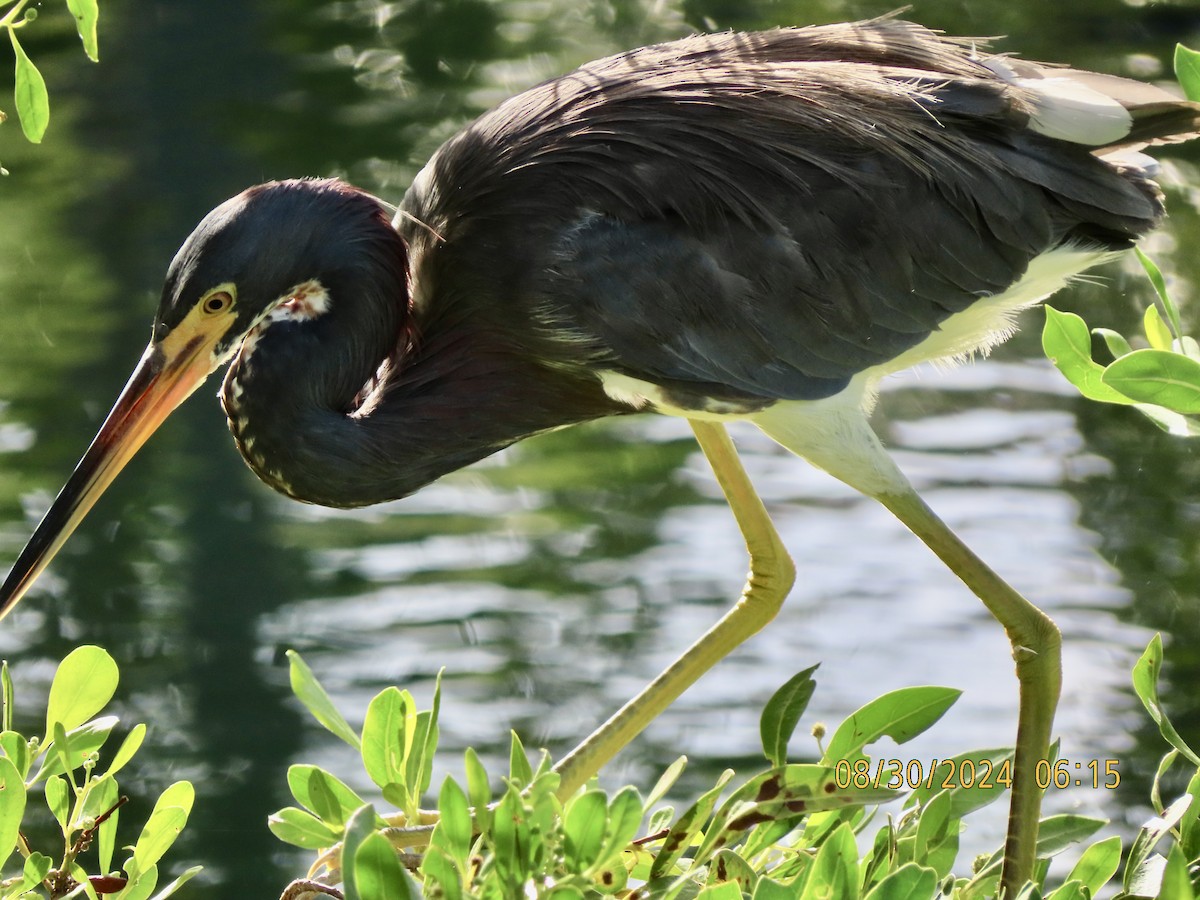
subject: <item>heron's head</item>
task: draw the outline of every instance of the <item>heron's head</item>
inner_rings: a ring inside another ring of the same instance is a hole
[[[253,187],[219,205],[204,217],[181,247],[169,267],[154,325],[151,347],[159,347],[169,360],[184,355],[194,359],[195,370],[207,375],[229,360],[246,337],[276,321],[316,320],[329,309],[331,284],[346,281],[347,270],[365,266],[360,248],[371,244],[370,237],[383,231],[394,236],[382,202],[338,180],[276,181]]]
[[[379,200],[335,180],[295,180],[264,184],[243,192],[212,210],[189,236],[170,265],[148,347],[92,443],[21,554],[0,591],[0,618],[18,601],[113,479],[169,414],[251,338],[282,321],[301,327],[320,320],[331,308],[332,285],[354,282],[356,268],[369,268],[376,263],[390,271],[403,270],[402,246],[396,261],[398,239]]]

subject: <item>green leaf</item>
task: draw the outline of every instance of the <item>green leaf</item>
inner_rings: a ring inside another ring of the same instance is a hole
[[[448,900],[463,900],[463,878],[455,863],[442,847],[432,843],[423,856],[420,871],[425,881],[427,896],[434,896]]]
[[[752,895],[752,900],[796,900],[797,891],[792,887],[762,875],[758,880]],[[928,900],[928,898],[922,898],[922,900]]]
[[[1163,275],[1155,263],[1140,248],[1134,247],[1135,254],[1150,280],[1170,324],[1169,328],[1164,324],[1157,308],[1148,308],[1143,320],[1147,336],[1152,346],[1167,349],[1172,349],[1172,338],[1182,338],[1183,334],[1178,311],[1170,297]]]
[[[406,737],[411,738],[406,732],[406,725],[411,713],[411,706],[406,693],[395,687],[389,687],[377,694],[369,704],[364,721],[362,733],[361,754],[365,769],[372,781],[381,788],[394,784],[405,784]]]
[[[155,866],[157,862],[177,839],[187,821],[187,813],[181,807],[164,807],[156,809],[144,827],[134,849],[134,857],[143,871]]]
[[[1164,781],[1174,764],[1180,757],[1179,751],[1172,748],[1161,758],[1159,762],[1151,782],[1149,799],[1152,807],[1156,812],[1161,814],[1166,805],[1162,800],[1162,789]]]
[[[160,795],[156,803],[156,808],[162,807],[175,806],[182,808],[186,813],[190,814],[195,798],[195,791],[191,783],[185,780],[181,780],[169,785]]]
[[[164,900],[177,892],[179,888],[203,870],[203,866],[194,866],[187,869],[155,895],[151,900]]]
[[[1175,843],[1169,850],[1160,890],[1157,900],[1194,900],[1195,896],[1189,875],[1187,860],[1179,846]]]
[[[27,794],[21,773],[9,758],[0,757],[0,867],[5,864],[15,848],[27,802]]]
[[[516,785],[510,782],[503,797],[496,806],[492,818],[491,841],[496,868],[509,889],[524,884],[530,874],[531,835],[528,817],[524,802]]]
[[[348,821],[342,846],[342,868],[344,900],[363,900],[358,893],[357,874],[358,850],[367,839],[374,833],[375,811],[371,804],[366,804],[354,812]]]
[[[687,756],[681,756],[674,761],[664,772],[650,792],[645,803],[647,809],[657,804],[674,785],[686,767],[687,763]]]
[[[915,861],[934,870],[939,879],[949,875],[958,853],[961,821],[952,815],[952,793],[948,790],[944,790],[933,798],[922,811],[918,820],[915,838]]]
[[[336,708],[311,670],[295,650],[288,650],[290,684],[294,694],[321,725],[358,751],[361,745],[358,737]]]
[[[71,742],[61,722],[54,722],[53,727],[53,740],[46,750],[46,760],[57,763],[57,770],[63,773],[74,786],[74,779],[71,774],[76,767],[75,759],[80,759],[80,765],[87,757],[72,754]]]
[[[637,790],[631,786],[625,786],[613,799],[609,807],[607,816],[608,820],[603,847],[597,856],[597,865],[604,865],[624,851],[635,837],[643,817],[645,806]]]
[[[870,803],[882,803],[899,796],[895,789],[868,787],[860,788],[840,783],[838,770],[827,766],[808,764],[790,764],[783,767],[766,771],[750,779],[731,794],[713,818],[713,823],[707,829],[700,847],[693,855],[695,865],[703,862],[709,853],[723,846],[733,846],[750,828],[763,827],[766,822],[783,821],[783,831],[791,830],[788,823],[815,812],[845,809]],[[842,823],[831,819],[828,828],[832,830]],[[809,846],[819,843],[819,839],[814,839]]]
[[[1091,341],[1088,327],[1082,318],[1072,313],[1063,313],[1046,304],[1045,308],[1046,320],[1043,328],[1042,343],[1044,353],[1069,382],[1077,388],[1084,397],[1095,401],[1127,405],[1133,402],[1102,381],[1104,368],[1091,358]]]
[[[577,874],[581,873],[594,863],[602,847],[607,823],[607,799],[604,792],[597,790],[588,790],[571,798],[566,807],[563,818],[565,863],[569,872]]]
[[[110,773],[90,784],[81,812],[81,818],[97,819],[106,813],[110,813],[99,827],[96,842],[98,849],[99,872],[107,872],[111,870],[112,860],[116,845],[116,833],[120,812],[116,807],[120,798],[118,785]]]
[[[1192,802],[1187,812],[1182,818],[1180,823],[1181,837],[1180,841],[1182,848],[1190,860],[1200,857],[1200,772],[1196,772],[1189,781],[1186,793],[1193,798]]]
[[[928,900],[935,895],[937,876],[933,870],[909,861],[882,879],[867,895],[866,900]]]
[[[14,689],[7,661],[7,659],[0,662],[0,730],[6,733],[12,731],[12,724],[14,704]]]
[[[727,882],[719,884],[708,886],[702,889],[696,896],[696,900],[742,900],[742,892],[739,886],[733,882]]]
[[[760,732],[764,753],[769,762],[776,767],[785,765],[787,761],[787,745],[815,690],[816,683],[812,676],[820,664],[807,669],[792,677],[770,698],[763,711],[760,722]]]
[[[382,834],[375,832],[365,837],[355,852],[354,880],[359,900],[420,900],[420,892],[413,890],[411,880],[403,870],[394,849]]]
[[[309,850],[319,850],[330,847],[337,843],[341,836],[340,832],[333,829],[307,811],[294,807],[287,807],[276,812],[268,817],[268,829],[281,841]]]
[[[1135,898],[1157,898],[1161,889],[1167,859],[1159,854],[1154,854],[1140,859],[1137,866],[1132,866],[1133,858],[1126,865],[1124,878],[1125,888],[1118,896],[1124,897],[1128,895]]]
[[[71,791],[65,779],[61,776],[53,776],[47,780],[44,789],[47,805],[65,835],[68,830],[68,817],[70,813]]]
[[[1091,900],[1091,894],[1086,891],[1082,882],[1075,880],[1068,880],[1059,887],[1049,894],[1046,900]]]
[[[749,863],[733,850],[726,848],[717,852],[708,868],[707,887],[725,883],[735,884],[738,888],[737,899],[741,900],[742,894],[748,894],[754,890],[758,877]]]
[[[157,866],[153,866],[146,870],[137,870],[130,874],[130,880],[124,889],[114,896],[113,900],[148,900],[157,885],[158,875]]]
[[[45,754],[42,765],[33,780],[35,783],[51,775],[58,774],[81,767],[86,759],[101,748],[119,721],[116,716],[107,716],[94,719],[66,733],[66,749],[64,750],[58,741],[52,741],[42,748]],[[62,726],[56,723],[56,732]]]
[[[461,870],[465,870],[472,842],[473,826],[467,796],[459,785],[451,778],[447,776],[442,785],[438,799],[439,820],[430,844],[442,848]]]
[[[1146,649],[1133,668],[1132,682],[1136,693],[1165,740],[1194,765],[1200,767],[1200,758],[1187,744],[1178,733],[1166,714],[1160,702],[1157,690],[1157,682],[1163,659],[1163,651],[1161,635],[1157,633],[1151,640]]]
[[[1094,896],[1115,874],[1119,867],[1121,855],[1121,837],[1113,836],[1089,846],[1080,857],[1067,877],[1067,881],[1079,881]]]
[[[823,764],[832,766],[841,760],[850,760],[856,757],[864,747],[885,736],[891,737],[896,743],[901,744],[924,732],[938,720],[962,694],[959,690],[936,686],[918,686],[891,691],[868,703],[849,716],[836,730],[822,759]]]
[[[1200,437],[1200,423],[1179,413],[1158,406],[1147,404],[1137,404],[1133,407],[1164,432],[1177,437],[1185,437],[1189,438]]]
[[[1143,893],[1146,884],[1156,884],[1161,877],[1165,860],[1158,856],[1151,856],[1154,847],[1185,815],[1192,801],[1191,795],[1185,795],[1172,804],[1159,816],[1154,817],[1140,828],[1132,843],[1126,863],[1123,881],[1124,892],[1144,896],[1157,896],[1157,887],[1153,893]]]
[[[1174,56],[1174,69],[1176,76],[1188,99],[1194,101],[1200,101],[1200,53],[1190,49],[1181,44],[1177,44]]]
[[[674,807],[670,806],[665,806],[657,809],[651,814],[648,822],[646,832],[650,835],[656,835],[669,829],[674,817]]]
[[[83,44],[86,55],[94,62],[98,62],[98,49],[97,24],[99,12],[97,0],[67,0],[67,5],[76,22],[77,31]]]
[[[1093,328],[1090,333],[1103,339],[1110,353],[1111,353],[1115,359],[1132,352],[1133,348],[1125,337],[1112,329],[1102,328]]]
[[[100,647],[85,645],[75,649],[60,663],[51,685],[44,734],[52,735],[54,722],[61,722],[65,730],[69,732],[82,724],[100,711],[111,699],[119,683],[118,667],[110,655]]]
[[[671,827],[663,842],[662,847],[652,865],[650,875],[652,879],[666,874],[689,846],[695,836],[702,828],[717,803],[718,797],[734,774],[733,770],[726,769],[719,777],[715,785],[697,799],[680,817]]]
[[[514,730],[511,735],[509,771],[511,780],[523,787],[529,785],[533,779],[533,771],[522,742]]]
[[[1147,340],[1151,348],[1170,352],[1173,342],[1173,337],[1156,306],[1152,305],[1147,307],[1143,316],[1143,329]]]
[[[827,900],[834,897],[840,900],[857,900],[859,895],[857,872],[858,853],[852,828],[844,822],[831,834],[818,851],[799,900]]]
[[[350,813],[364,805],[365,801],[353,790],[327,771],[312,765],[294,765],[288,768],[287,778],[290,789],[295,799],[337,830],[344,824]]]
[[[416,714],[413,736],[405,762],[404,782],[409,788],[410,795],[418,800],[429,788],[432,776],[432,766],[438,740],[438,730],[435,711],[423,711]]]
[[[145,724],[139,723],[128,733],[114,756],[111,764],[107,770],[107,775],[114,775],[122,769],[133,757],[141,746],[148,730]]]
[[[44,79],[36,67],[26,54],[17,37],[15,29],[8,29],[16,60],[14,100],[24,135],[32,143],[40,143],[47,128],[49,117],[49,101]]]
[[[194,801],[194,789],[188,781],[179,781],[169,786],[160,796],[134,847],[133,856],[140,870],[147,871],[157,863],[176,840],[186,823]]]
[[[23,778],[27,776],[31,761],[28,742],[24,736],[13,731],[5,731],[0,734],[0,749],[4,754],[16,767]]]
[[[1037,842],[1037,853],[1039,857],[1053,856],[1075,843],[1085,840],[1107,824],[1107,820],[1073,814],[1061,814],[1045,817],[1040,824]]]
[[[970,751],[939,762],[937,769],[925,770],[922,784],[913,792],[912,803],[925,804],[936,794],[944,789],[943,782],[950,780],[951,817],[959,819],[1001,798],[1011,786],[1012,761],[1014,754],[1013,748],[994,748]],[[972,784],[964,777],[968,764],[976,775]]]
[[[491,799],[491,791],[487,773],[473,748],[468,748],[465,752],[465,768],[469,801],[474,810],[478,826],[481,831],[487,831],[490,824],[490,813],[488,809]]]
[[[53,864],[52,858],[35,851],[24,861],[22,888],[27,891],[41,884],[47,876]]]
[[[1104,371],[1102,379],[1105,384],[1137,402],[1155,404],[1182,414],[1200,413],[1200,361],[1165,349],[1141,349],[1132,352],[1112,362]]]
[[[336,827],[343,825],[347,814],[361,804],[361,800],[357,803],[343,806],[331,785],[319,769],[310,774],[308,792],[311,808],[322,820]]]
[[[406,780],[413,798],[414,806],[430,787],[432,776],[432,766],[439,739],[438,719],[440,712],[442,670],[438,672],[435,682],[431,710],[416,713],[411,743],[408,749],[405,767]],[[409,696],[410,703],[415,710],[415,703]]]

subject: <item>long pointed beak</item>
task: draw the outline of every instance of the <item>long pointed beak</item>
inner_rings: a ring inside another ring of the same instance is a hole
[[[176,407],[198,387],[212,371],[211,341],[196,337],[169,353],[155,342],[148,346],[139,363],[96,436],[21,553],[0,590],[0,619],[9,612],[41,573],[100,496],[142,445]]]

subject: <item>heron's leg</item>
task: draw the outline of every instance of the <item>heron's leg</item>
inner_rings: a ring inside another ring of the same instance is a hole
[[[1037,784],[1038,761],[1047,758],[1054,716],[1061,689],[1061,634],[1051,618],[1016,591],[978,558],[911,488],[904,492],[875,494],[876,498],[914,532],[982,601],[990,612],[1004,627],[1011,644],[1019,683],[1018,727],[1013,768],[1012,791],[1002,882],[1004,895],[1013,898],[1031,876],[1036,859],[1036,845],[1042,793]]]
[[[728,433],[721,424],[690,419],[695,435],[714,471],[747,544],[750,558],[750,570],[745,587],[735,606],[639,694],[620,709],[555,767],[562,779],[558,792],[559,798],[569,797],[674,701],[685,690],[740,644],[758,631],[776,615],[795,579],[795,568],[740,461]]]
[[[1053,719],[1061,687],[1061,635],[1051,619],[1011,587],[977,557],[923,501],[879,441],[865,415],[865,379],[860,379],[840,395],[805,403],[779,403],[752,417],[755,423],[776,441],[863,493],[880,501],[926,544],[983,602],[1005,629],[1012,648],[1020,691],[1011,798],[1002,882],[1007,895],[1013,898],[1034,870],[1041,798],[1037,783],[1037,764],[1048,755]]]

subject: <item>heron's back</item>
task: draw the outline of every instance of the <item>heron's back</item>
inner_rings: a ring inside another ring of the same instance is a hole
[[[1093,260],[1129,245],[1157,223],[1164,209],[1145,158],[1129,153],[1132,146],[1195,135],[1199,108],[1149,85],[975,53],[976,42],[949,39],[914,24],[890,18],[848,25],[694,37],[600,60],[509,100],[443,146],[405,199],[405,210],[423,225],[409,227],[418,314],[432,321],[451,315],[526,327],[550,364],[602,369],[656,387],[680,409],[730,405],[748,410],[782,399],[813,399],[837,394],[859,372],[907,357],[956,315],[1018,283],[1036,258],[1064,248]],[[977,340],[958,341],[956,353],[993,341],[997,331],[985,322]],[[460,290],[450,297],[435,286],[452,280]],[[437,295],[437,307],[423,308],[422,299]]]

